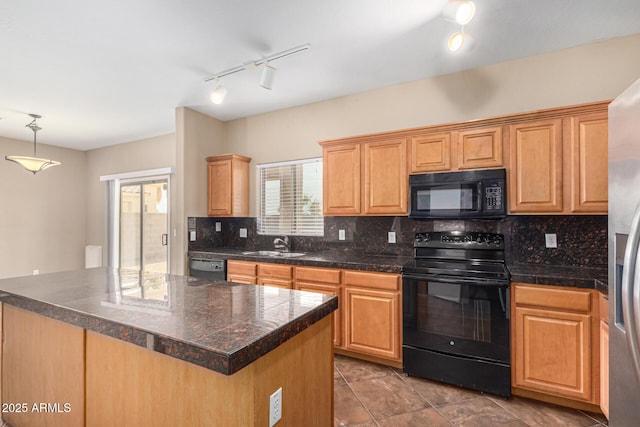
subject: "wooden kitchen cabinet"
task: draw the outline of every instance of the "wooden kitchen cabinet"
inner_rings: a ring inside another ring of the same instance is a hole
[[[408,211],[407,199],[408,195],[407,150],[406,139],[395,139],[364,143],[364,213],[378,215],[406,215]]]
[[[451,133],[438,133],[418,135],[412,137],[410,142],[411,146],[410,157],[411,160],[410,173],[446,172],[452,170],[451,153]]]
[[[519,124],[509,125],[511,167],[509,185],[509,212],[546,213],[560,213],[563,209],[562,186],[563,173],[562,119],[535,121]]]
[[[600,401],[600,407],[604,415],[609,419],[609,329],[608,316],[609,312],[608,301],[608,297],[603,294],[599,294],[599,301],[600,325]]]
[[[257,284],[260,285],[273,286],[288,289],[293,289],[293,275],[294,267],[290,265],[266,263],[258,263],[257,267],[258,273],[257,280]]]
[[[234,260],[227,260],[227,281],[236,283],[247,284],[257,284],[257,274],[258,264],[253,262],[240,261]]]
[[[607,112],[602,112],[575,116],[565,121],[565,148],[568,152],[567,160],[568,164],[567,169],[569,176],[566,180],[570,204],[568,213],[607,213],[608,209],[608,116]]]
[[[208,173],[208,216],[233,217],[249,217],[249,177],[250,173],[249,166],[251,159],[247,157],[234,154],[229,154],[225,155],[207,157]]]
[[[317,292],[337,296],[339,300],[339,308],[333,313],[334,321],[334,347],[343,348],[342,338],[343,312],[342,307],[342,301],[341,270],[335,269],[311,267],[296,267],[295,272],[296,278],[295,289],[303,291]]]
[[[530,397],[550,396],[565,399],[556,403],[566,404],[571,401],[593,405],[597,405],[600,399],[599,390],[599,331],[597,325],[598,318],[595,303],[595,291],[575,288],[514,283],[512,289],[512,377],[513,393]],[[532,396],[527,391],[539,393]]]
[[[389,138],[370,141],[332,141],[323,143],[323,215],[406,215],[408,211],[408,202],[407,144],[405,138]]]
[[[345,309],[345,348],[356,352],[401,362],[401,321],[400,298],[400,276],[396,274],[367,272],[346,270],[344,274]]]
[[[333,146],[323,147],[323,215],[357,215],[361,213],[361,144],[347,143]]]
[[[477,169],[494,168],[502,168],[505,164],[503,154],[503,147],[504,145],[502,127],[499,126],[457,131],[457,147],[458,160],[457,168],[460,170]]]

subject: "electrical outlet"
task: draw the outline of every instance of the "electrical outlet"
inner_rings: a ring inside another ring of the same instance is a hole
[[[555,233],[547,233],[549,234],[545,234],[545,240],[546,248],[557,248],[557,237]]]
[[[221,232],[221,222],[216,222],[215,225],[215,231],[217,232]]]
[[[193,242],[194,241],[196,241],[196,231],[194,230],[190,230],[189,233],[189,240]]]
[[[38,269],[34,269],[33,271],[33,275],[39,275],[39,271]]]
[[[281,387],[273,393],[270,397],[269,424],[269,427],[273,427],[282,417],[282,389]]]
[[[388,243],[395,244],[396,242],[396,233],[394,232],[388,232]]]
[[[247,238],[247,229],[245,228],[240,228],[239,231],[239,237],[242,238]]]
[[[338,238],[340,241],[344,241],[346,239],[345,230],[341,229],[340,228]]]

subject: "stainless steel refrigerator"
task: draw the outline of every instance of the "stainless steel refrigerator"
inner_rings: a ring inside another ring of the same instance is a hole
[[[614,100],[609,107],[609,215],[608,219],[609,235],[609,283],[610,379],[610,427],[640,426],[640,246],[640,79]]]

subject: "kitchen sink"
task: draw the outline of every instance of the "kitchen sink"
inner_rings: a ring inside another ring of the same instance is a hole
[[[263,250],[261,251],[250,251],[242,252],[243,255],[266,256],[273,257],[277,257],[288,258],[304,256],[306,253],[294,252],[289,252],[267,251]]]

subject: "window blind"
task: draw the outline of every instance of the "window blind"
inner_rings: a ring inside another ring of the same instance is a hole
[[[257,224],[257,230],[259,234],[268,235],[283,235],[322,236],[324,232],[324,219],[322,215],[322,158],[316,158],[294,161],[257,165],[258,182],[258,202],[259,212]]]

